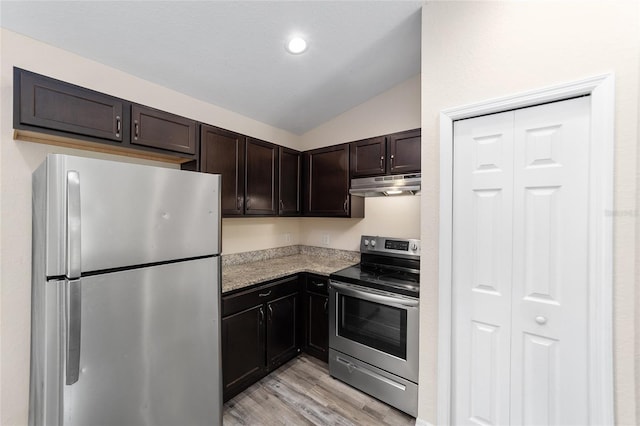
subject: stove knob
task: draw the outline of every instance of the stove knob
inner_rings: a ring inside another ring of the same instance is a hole
[[[369,240],[365,239],[364,241],[364,245],[367,246],[369,245]]]
[[[370,244],[371,244],[372,247],[375,247],[376,243],[376,242],[375,240],[371,240]]]
[[[411,247],[411,248],[413,251],[417,251],[418,249],[418,248],[417,244],[414,243]]]

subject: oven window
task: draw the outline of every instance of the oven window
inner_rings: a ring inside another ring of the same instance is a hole
[[[405,360],[407,352],[407,314],[406,310],[345,295],[339,294],[338,301],[338,334],[345,338],[379,350]]]

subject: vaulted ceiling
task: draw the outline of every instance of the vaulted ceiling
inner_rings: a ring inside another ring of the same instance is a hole
[[[420,72],[421,1],[41,1],[4,1],[0,3],[0,23],[2,27],[89,58],[147,80],[282,129],[301,134],[411,77]],[[304,36],[308,42],[307,52],[292,56],[285,49],[286,42],[293,33]]]

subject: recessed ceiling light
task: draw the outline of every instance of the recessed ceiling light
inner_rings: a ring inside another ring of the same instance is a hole
[[[294,54],[300,54],[304,52],[307,48],[307,41],[302,38],[298,36],[294,36],[288,41],[286,45],[286,49],[289,53]]]

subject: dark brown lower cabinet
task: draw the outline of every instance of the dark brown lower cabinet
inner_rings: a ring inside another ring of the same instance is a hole
[[[303,333],[300,308],[300,287],[297,275],[223,296],[222,301],[222,339],[223,399],[228,400],[270,372],[297,355],[301,350]]]
[[[304,350],[311,355],[326,362],[328,361],[329,327],[328,305],[329,301],[328,292],[328,279],[317,275],[307,274],[304,294],[305,296],[305,341]]]
[[[222,354],[223,376],[225,401],[262,377],[265,373],[265,366],[264,319],[264,306],[260,305],[226,317],[222,319]]]
[[[299,302],[299,291],[272,301],[267,304],[266,350],[267,362],[269,369],[273,370],[297,355],[300,351],[299,343],[300,339],[298,338],[300,333],[298,308]]]

